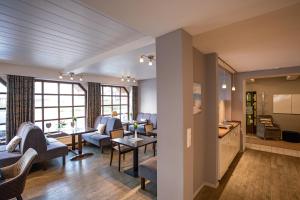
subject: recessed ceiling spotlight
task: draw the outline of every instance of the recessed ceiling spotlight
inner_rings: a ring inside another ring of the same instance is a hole
[[[63,79],[63,76],[60,72],[59,77],[59,79]]]

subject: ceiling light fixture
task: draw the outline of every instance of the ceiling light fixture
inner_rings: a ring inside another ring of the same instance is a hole
[[[232,76],[232,91],[236,91],[235,82],[235,78],[234,80],[235,76],[235,73],[233,73]]]
[[[224,69],[223,80],[222,89],[226,89],[227,87],[226,82],[225,78],[226,79],[225,75],[225,71]]]
[[[59,73],[59,74],[58,78],[62,80],[63,79],[65,78],[63,77],[70,79],[72,81],[77,80],[81,82],[84,80],[83,76],[85,75],[81,74],[76,74],[72,72],[66,73],[62,73],[63,72]]]
[[[136,83],[136,79],[130,76],[122,76],[121,79],[122,82],[126,82],[125,81],[129,83],[131,82]]]
[[[148,62],[148,65],[151,66],[153,65],[153,63],[156,59],[154,55],[141,55],[139,59],[140,64],[141,63]]]

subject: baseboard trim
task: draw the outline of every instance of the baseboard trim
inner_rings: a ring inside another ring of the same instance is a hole
[[[193,199],[195,199],[198,194],[205,185],[206,184],[202,184],[194,193],[193,195]]]
[[[198,194],[204,186],[206,186],[211,187],[216,189],[217,187],[218,189],[219,183],[218,181],[216,184],[212,184],[207,182],[205,182],[194,192],[193,197],[194,200]]]

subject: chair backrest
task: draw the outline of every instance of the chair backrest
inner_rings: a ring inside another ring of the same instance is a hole
[[[143,118],[144,113],[138,113],[137,118],[136,116],[136,121],[138,121],[138,122],[142,120]]]
[[[99,124],[101,123],[102,116],[101,115],[99,116],[95,119],[94,126],[94,128],[97,129]]]
[[[37,157],[37,153],[34,149],[30,148],[23,154],[23,155],[19,160],[18,162],[10,166],[3,168],[4,173],[6,174],[7,180],[0,184],[0,187],[1,199],[10,199],[20,195],[23,191],[25,186],[26,178],[29,172],[34,161]]]
[[[149,121],[149,123],[152,123],[153,125],[153,129],[156,129],[157,127],[157,114],[151,114]]]
[[[144,127],[146,135],[147,135],[151,132],[153,131],[153,125],[151,124],[145,124]]]
[[[123,128],[121,120],[117,118],[108,118],[108,120],[106,124],[105,132],[108,136],[112,130],[120,129]]]
[[[112,139],[119,138],[123,138],[124,136],[124,129],[118,129],[110,131],[110,138]]]

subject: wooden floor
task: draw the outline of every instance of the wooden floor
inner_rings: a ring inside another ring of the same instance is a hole
[[[259,138],[255,136],[246,136],[246,143],[256,144],[268,146],[276,147],[280,148],[293,150],[300,151],[300,143],[293,143],[280,140],[269,140],[271,139],[266,140]]]
[[[102,155],[98,148],[89,145],[84,147],[84,152],[94,152],[93,156],[84,159],[80,161],[72,161],[68,160],[74,155],[70,152],[65,167],[62,166],[60,158],[49,162],[47,171],[42,170],[40,166],[34,166],[34,167],[27,180],[25,190],[22,197],[26,200],[82,200],[91,199],[95,200],[102,199],[116,200],[123,199],[130,199],[134,200],[145,199],[156,199],[156,186],[150,183],[146,184],[146,192],[140,189],[140,178],[134,178],[122,172],[118,172],[118,155],[115,154],[112,167],[109,166],[110,155],[110,151],[108,148]],[[125,161],[122,161],[121,166],[121,170],[127,169],[132,167],[132,151],[126,155]],[[148,151],[145,155],[141,147],[139,154],[140,161],[145,160],[153,156],[152,148],[148,147]]]
[[[243,154],[239,154],[224,177],[220,182],[220,186],[216,189],[205,187],[202,189],[195,199],[198,200],[215,200],[219,199],[224,200],[294,200],[300,200],[300,158],[293,157],[254,150],[246,150]]]

